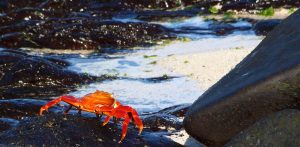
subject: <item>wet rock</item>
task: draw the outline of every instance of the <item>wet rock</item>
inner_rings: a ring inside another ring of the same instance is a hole
[[[221,4],[222,0],[182,0],[185,5],[188,6],[194,6],[196,7],[208,9],[209,8],[212,6],[219,4]]]
[[[169,11],[157,10],[151,10],[136,12],[136,19],[147,21],[165,21],[174,19],[178,19],[183,18],[181,19],[192,17],[198,15],[200,10],[202,9],[195,8],[194,9],[184,10]]]
[[[108,19],[114,16],[127,11],[138,12],[152,10],[169,10],[174,11],[186,8],[187,10],[196,8],[199,10],[206,10],[203,12],[209,13],[208,9],[213,6],[218,4],[222,6],[221,11],[234,10],[260,10],[272,6],[277,8],[280,7],[284,7],[288,8],[293,7],[299,7],[300,5],[299,1],[295,0],[284,0],[280,1],[268,0],[259,1],[253,0],[192,0],[142,0],[138,1],[134,0],[98,0],[100,1],[91,0],[81,1],[83,0],[78,0],[42,1],[38,1],[30,0],[26,2],[20,2],[16,0],[9,0],[3,3],[4,9],[5,12],[16,9],[25,7],[38,8],[42,9],[46,12],[51,12],[49,13],[56,17],[61,16],[65,18],[67,16],[71,13],[75,13],[79,12],[85,16],[93,16],[95,15],[100,16],[101,19]]]
[[[148,116],[144,118],[143,117],[144,126],[148,128],[153,131],[168,130],[172,129],[179,130],[183,127],[182,122],[176,117],[171,115],[163,114],[155,114],[153,115]]]
[[[160,25],[144,23],[125,23],[113,21],[98,21],[94,19],[75,19],[68,19],[70,20],[59,19],[43,22],[37,22],[33,25],[31,24],[20,26],[19,29],[11,29],[14,28],[19,28],[15,25],[9,26],[10,30],[12,31],[8,32],[8,27],[2,27],[3,32],[7,33],[1,35],[0,40],[2,46],[11,48],[16,47],[23,47],[42,48],[40,47],[55,49],[71,49],[75,50],[86,49],[93,50],[112,47],[119,48],[127,48],[137,46],[145,46],[153,44],[162,39],[170,39],[176,37],[169,33],[168,29]],[[15,32],[16,30],[22,32],[22,33]]]
[[[134,80],[142,80],[143,82],[150,83],[158,83],[165,82],[169,81],[173,79],[180,78],[176,76],[172,76],[164,75],[160,77],[143,78],[142,79],[140,78]]]
[[[221,21],[212,21],[212,23],[207,26],[209,27],[194,27],[196,26],[190,27],[179,27],[172,31],[176,32],[178,34],[189,34],[206,35],[216,35],[220,36],[232,34],[235,31],[243,31],[250,30],[253,28],[250,26],[234,26],[231,24],[228,23],[233,23],[234,21],[233,22]]]
[[[70,12],[77,12],[89,10],[93,10],[93,8],[98,8],[100,4],[107,1],[105,0],[101,0],[97,1],[93,0],[88,0],[84,1],[80,0],[59,0],[55,1],[51,0],[43,1],[45,0],[29,0],[25,2],[25,1],[12,0],[8,0],[9,6],[6,10],[7,11],[15,10],[19,8],[41,8],[49,12],[55,13],[54,11],[56,10],[56,13],[62,14],[63,14],[63,16],[67,15]]]
[[[229,147],[254,146],[300,146],[300,111],[296,110],[288,109],[289,110],[284,110],[270,115],[260,120],[241,133],[235,137],[228,143],[224,146]]]
[[[0,100],[0,126],[0,132],[5,131],[11,129],[15,127],[19,124],[19,122],[26,118],[31,117],[38,116],[39,110],[42,106],[46,104],[48,101],[43,100],[25,99],[11,99],[7,100]],[[63,107],[59,108],[58,106],[53,106],[49,111],[49,113],[60,112],[62,111]]]
[[[166,114],[173,115],[177,117],[184,117],[186,112],[187,112],[188,108],[192,105],[190,104],[180,104],[182,105],[177,105],[163,109],[158,112],[160,114]]]
[[[11,99],[7,100],[0,100],[0,118],[7,118],[21,120],[27,117],[31,117],[38,116],[39,110],[42,106],[46,104],[49,101],[43,100],[25,99]],[[50,109],[49,108],[49,112],[61,112],[63,108],[59,108],[58,106],[55,106]]]
[[[300,11],[297,11],[280,24],[259,44],[255,50],[251,53],[232,70],[225,76],[208,90],[190,107],[184,120],[184,127],[189,134],[198,140],[208,145],[223,145],[233,137],[243,130],[250,126],[260,119],[271,113],[290,108],[299,108],[300,88],[300,68],[300,51],[299,47],[300,37],[300,29],[298,25],[300,22]]]
[[[254,29],[256,34],[259,35],[266,35],[270,32],[277,26],[281,23],[282,20],[276,19],[272,19],[270,20],[263,20],[256,23],[253,29]]]
[[[70,63],[64,60],[58,58],[48,57],[44,57],[45,59],[50,61],[51,62],[55,63],[55,64],[63,67],[67,67],[71,65]]]
[[[250,30],[253,28],[250,26],[235,26],[229,23],[234,23],[238,20],[224,20],[222,21],[216,21],[213,23],[209,25],[209,29],[214,31],[216,35],[227,35],[231,34],[235,31],[245,31]]]
[[[6,13],[0,16],[0,46],[11,48],[27,47],[36,48],[67,49],[81,49],[92,50],[106,48],[128,48],[138,46],[144,46],[151,45],[162,39],[171,39],[175,37],[168,29],[160,25],[150,24],[145,22],[135,23],[132,22],[124,23],[116,21],[106,21],[117,15],[124,14],[123,9],[119,10],[113,7],[118,7],[106,1],[95,1],[91,0],[85,1],[80,0],[42,1],[30,1],[26,3],[10,0],[9,3],[9,8],[5,11]],[[125,3],[117,1],[117,5],[121,5]],[[107,4],[109,8],[104,8]]]
[[[14,52],[6,51],[0,51],[0,91],[1,89],[0,98],[17,98],[55,96],[56,96],[76,88],[77,85],[82,84],[86,84],[95,81],[100,81],[105,79],[103,78],[97,78],[92,76],[80,74],[67,70],[63,67],[66,67],[68,63],[64,61],[58,59],[52,58],[44,58],[36,56],[25,55],[24,53],[15,51]]]
[[[10,125],[8,123],[0,121],[0,132],[1,132],[10,128]]]
[[[183,127],[182,123],[182,119],[190,105],[191,104],[185,104],[181,105],[178,105],[167,108],[164,109],[154,113],[143,115],[142,118],[143,122],[145,127],[150,128],[150,130],[154,131],[167,130],[171,130],[171,129],[175,130],[179,130]]]
[[[0,2],[0,10],[6,9],[8,6],[8,1],[7,0],[3,0],[1,1]]]
[[[256,0],[244,0],[232,1],[228,1],[228,0],[222,5],[222,9],[223,11],[232,10],[236,10],[240,11],[245,10],[252,10],[256,8]]]
[[[79,11],[80,9],[89,10],[105,10],[114,11],[119,10],[117,11],[124,10],[133,10],[154,9],[166,9],[175,8],[181,6],[182,4],[180,0],[142,0],[138,1],[132,0],[97,0],[99,1],[92,0],[88,0],[84,1],[80,0],[75,0],[69,1],[71,0],[49,1],[37,1],[31,0],[27,3],[19,2],[15,0],[9,0],[10,7],[8,8],[25,7],[40,7],[48,10],[57,9],[59,10],[64,9],[65,12],[74,11]]]
[[[10,129],[17,126],[19,122],[20,121],[14,120],[16,119],[4,118],[0,118],[0,132],[2,132]]]
[[[120,2],[124,5],[122,6],[128,6],[135,9],[135,10],[150,9],[169,9],[176,8],[182,6],[182,4],[181,0],[142,0],[138,1],[132,0],[125,0]]]
[[[20,122],[18,126],[2,133],[0,133],[0,144],[4,145],[23,146],[40,146],[44,145],[51,146],[93,146],[97,145],[112,146],[173,146],[180,146],[169,139],[165,138],[158,134],[150,133],[148,129],[144,129],[141,136],[136,135],[138,134],[137,129],[132,127],[130,124],[128,130],[125,140],[121,144],[117,144],[120,138],[121,132],[121,127],[114,125],[110,123],[103,127],[101,127],[101,123],[98,119],[94,118],[87,118],[78,116],[68,115],[66,116],[49,114],[41,117],[37,117],[29,118]]]

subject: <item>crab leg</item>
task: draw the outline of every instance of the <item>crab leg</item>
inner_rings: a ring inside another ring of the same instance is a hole
[[[45,105],[40,108],[40,115],[42,115],[43,111],[47,111],[48,113],[48,108],[49,108],[57,104],[62,101],[67,103],[71,105],[78,106],[79,108],[79,105],[80,107],[79,102],[75,97],[66,95],[67,96],[62,96],[53,100],[49,102]]]
[[[69,107],[64,111],[64,114],[67,114],[72,107],[72,105],[67,106]]]
[[[112,116],[116,117],[117,118],[124,118],[123,124],[122,127],[122,133],[121,138],[119,142],[120,144],[125,137],[127,132],[127,128],[129,123],[131,119],[133,119],[135,123],[138,127],[139,131],[139,135],[141,134],[143,127],[143,125],[141,119],[140,119],[136,110],[128,106],[123,106],[121,105],[115,108],[108,106],[98,106],[96,109],[97,112],[103,112],[107,117],[104,122],[103,125],[106,125],[109,121]]]
[[[131,108],[132,119],[133,118],[134,119],[134,123],[138,126],[139,131],[139,135],[140,135],[143,129],[143,124],[136,110]]]
[[[105,126],[109,121],[111,117],[112,116],[107,116],[105,120],[102,125],[103,126]]]
[[[122,126],[122,133],[120,141],[117,143],[121,143],[124,139],[127,133],[127,131],[128,125],[130,121],[130,118],[127,113],[124,118],[124,120]]]
[[[125,113],[127,114],[123,114],[119,112],[114,112],[114,114],[113,115],[117,117],[117,118],[125,115],[129,114],[129,117],[132,118],[133,118],[134,122],[138,127],[139,131],[139,135],[140,135],[143,129],[143,124],[136,110],[129,106],[120,106],[116,108],[119,109],[120,109]]]

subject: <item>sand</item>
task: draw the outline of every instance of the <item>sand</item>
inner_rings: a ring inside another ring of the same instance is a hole
[[[220,50],[208,52],[203,52],[191,54],[181,55],[176,55],[164,58],[158,62],[158,65],[162,66],[170,70],[187,76],[195,80],[198,84],[200,90],[206,90],[219,80],[239,63],[244,57],[250,53],[254,49],[236,48],[232,49]]]
[[[203,52],[195,53],[180,55],[175,55],[164,58],[158,61],[158,65],[162,66],[174,72],[183,74],[193,79],[197,82],[199,90],[205,91],[219,80],[225,75],[232,69],[250,53],[254,48],[233,48],[235,49],[218,50],[207,52]],[[187,134],[186,130],[181,130],[168,137],[181,145],[188,146],[197,146],[201,147],[205,145],[200,143]]]
[[[172,134],[173,135],[167,136],[166,137],[184,146],[189,147],[204,147],[206,146],[202,144],[195,139],[193,138],[188,134],[187,133],[184,129],[182,129],[177,132]]]

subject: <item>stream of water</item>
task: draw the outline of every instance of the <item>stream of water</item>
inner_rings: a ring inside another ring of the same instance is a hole
[[[99,83],[94,83],[87,86],[78,87],[77,91],[70,94],[79,97],[97,90],[101,90],[113,93],[115,97],[124,104],[132,106],[140,112],[150,112],[157,111],[170,106],[186,103],[191,103],[197,99],[203,92],[197,85],[195,81],[192,80],[188,77],[168,70],[161,67],[155,63],[161,59],[174,55],[190,54],[209,51],[237,48],[255,48],[262,39],[262,37],[256,36],[252,30],[248,30],[246,31],[236,31],[230,35],[224,36],[206,35],[194,33],[180,34],[184,37],[188,37],[190,41],[176,41],[169,44],[164,44],[141,49],[133,52],[112,54],[88,57],[84,56],[67,59],[73,64],[68,68],[77,72],[88,73],[92,75],[99,76],[104,74],[117,75],[125,78],[110,81],[106,81]],[[178,29],[186,27],[195,27],[206,28],[206,31],[209,31],[209,25],[213,22],[205,21],[200,17],[195,17],[186,20],[171,22],[152,22],[155,23],[161,24],[169,28]],[[164,77],[162,76],[177,77],[168,80],[157,82],[150,82],[144,79],[159,77]],[[230,24],[237,27],[248,27],[252,25],[247,22],[240,21],[235,23]],[[131,20],[122,20],[126,22]]]

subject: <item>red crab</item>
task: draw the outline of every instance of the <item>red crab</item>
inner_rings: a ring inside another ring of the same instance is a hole
[[[64,113],[67,113],[73,106],[77,108],[80,113],[82,109],[83,110],[89,112],[94,113],[98,116],[103,114],[107,115],[107,116],[102,126],[106,125],[109,121],[111,117],[114,117],[118,119],[123,118],[124,118],[124,120],[122,126],[122,135],[120,140],[119,143],[125,138],[127,132],[127,128],[130,121],[131,120],[133,120],[138,127],[139,131],[139,136],[141,133],[143,128],[143,124],[136,110],[129,106],[124,106],[114,98],[112,94],[103,91],[99,91],[97,90],[96,92],[89,94],[86,95],[81,98],[76,98],[73,96],[65,95],[55,99],[49,102],[45,105],[40,108],[40,115],[42,115],[43,111],[47,111],[48,113],[48,108],[49,108],[57,104],[62,101],[67,103],[71,105],[66,109]]]

